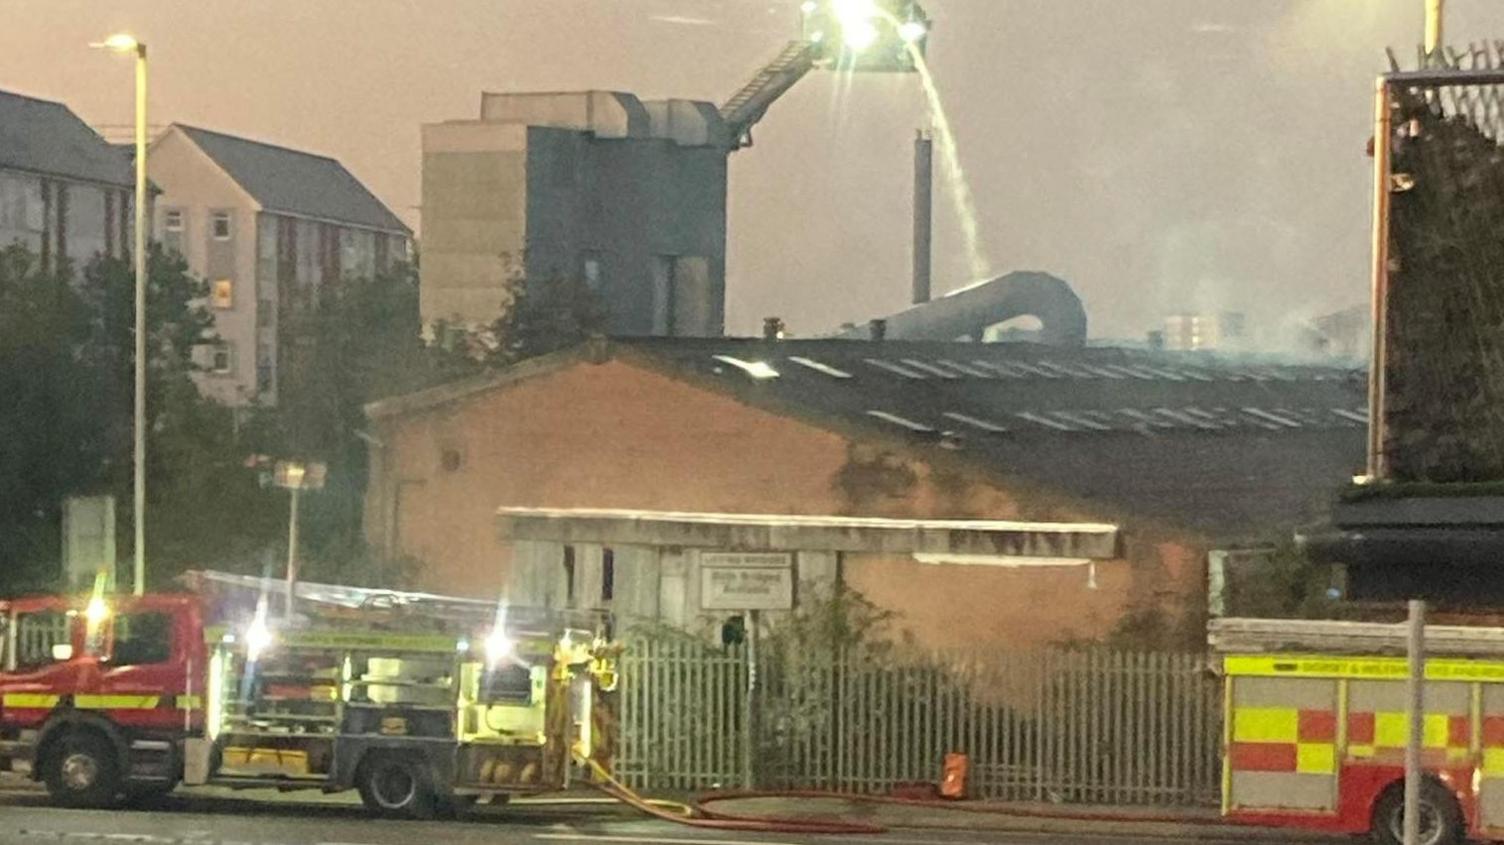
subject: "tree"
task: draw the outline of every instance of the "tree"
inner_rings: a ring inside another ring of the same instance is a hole
[[[303,499],[305,571],[308,577],[367,583],[390,574],[370,569],[362,533],[363,500],[368,476],[365,405],[380,398],[420,389],[471,368],[457,358],[435,354],[423,341],[418,306],[417,266],[404,262],[370,278],[347,277],[320,290],[315,308],[284,324],[286,357],[282,360],[277,405],[254,414],[246,436],[247,450],[284,459],[324,462],[329,469],[325,489]]]
[[[507,364],[572,347],[595,335],[606,331],[607,311],[599,295],[584,282],[574,277],[561,276],[544,280],[542,284],[531,283],[524,277],[515,277],[510,287],[510,304],[491,328],[499,344],[492,363]]]
[[[97,258],[76,277],[68,267],[44,272],[35,254],[14,245],[0,253],[0,394],[8,398],[0,412],[0,429],[6,433],[0,453],[0,592],[53,589],[58,584],[62,500],[71,495],[110,493],[117,502],[121,565],[129,565],[133,500],[134,273],[128,259]],[[255,478],[241,469],[231,412],[200,396],[192,380],[194,347],[211,340],[211,318],[201,305],[207,288],[188,274],[182,259],[154,249],[148,260],[147,414],[148,579],[161,586],[186,567],[208,565],[239,553],[265,535],[269,521],[255,496]]]
[[[509,366],[523,360],[573,347],[593,336],[605,333],[610,315],[599,294],[582,281],[573,277],[559,276],[534,281],[519,273],[509,279],[507,287],[508,303],[500,317],[488,326],[478,329],[438,322],[429,331],[433,346],[433,361],[448,377],[457,377],[483,369]]]
[[[18,245],[0,251],[0,397],[0,488],[0,590],[35,590],[50,585],[58,554],[61,497],[102,485],[111,456],[101,425],[107,381],[99,370],[80,365],[96,322],[79,293],[69,283],[66,269],[45,271],[36,256]]]

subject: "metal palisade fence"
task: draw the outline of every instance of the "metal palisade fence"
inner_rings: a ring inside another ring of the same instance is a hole
[[[1090,650],[1050,650],[877,660],[800,655],[760,656],[755,717],[747,720],[747,659],[744,650],[717,648],[693,641],[644,639],[631,642],[622,663],[622,740],[617,773],[637,788],[683,790],[742,786],[749,748],[756,786],[878,793],[905,784],[937,782],[947,752],[968,755],[970,797],[1004,800],[1120,804],[1214,804],[1220,791],[1221,686],[1206,671],[1201,655]],[[758,726],[753,737],[744,725]]]

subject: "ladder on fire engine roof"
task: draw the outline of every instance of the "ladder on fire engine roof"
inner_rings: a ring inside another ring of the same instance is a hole
[[[725,122],[735,150],[752,146],[752,127],[762,119],[769,107],[814,68],[820,52],[819,44],[810,41],[796,40],[788,43],[780,53],[719,108],[719,112]]]
[[[495,618],[498,606],[496,601],[446,596],[428,593],[348,586],[299,581],[295,587],[295,596],[301,609],[322,617],[335,618],[376,613],[393,618],[419,617],[461,625],[488,621]],[[202,594],[217,592],[240,604],[253,607],[262,595],[278,602],[286,589],[284,580],[207,570],[195,570],[184,574],[180,579],[193,592]],[[608,614],[585,609],[555,610],[533,607],[507,606],[506,613],[510,626],[532,628],[568,627],[589,630],[597,628]]]
[[[1376,655],[1403,655],[1406,650],[1406,626],[1403,622],[1394,624],[1324,620],[1221,618],[1208,622],[1208,643],[1214,653],[1290,653]],[[1427,653],[1451,657],[1504,657],[1504,628],[1436,625],[1427,625],[1425,631]]]

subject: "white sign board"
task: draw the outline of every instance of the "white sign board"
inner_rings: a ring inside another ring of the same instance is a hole
[[[113,589],[116,561],[115,526],[115,503],[112,496],[80,496],[66,498],[63,502],[63,577],[67,590],[81,590],[93,587],[97,573],[106,573],[109,589]]]
[[[792,608],[794,595],[792,556],[786,553],[702,553],[700,557],[701,589],[701,607],[705,610],[788,610]]]

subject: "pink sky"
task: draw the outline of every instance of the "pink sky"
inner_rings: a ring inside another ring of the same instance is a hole
[[[993,270],[1040,269],[1068,278],[1085,299],[1095,336],[1136,337],[1171,310],[1238,308],[1263,327],[1363,301],[1367,266],[1370,90],[1387,44],[1411,56],[1420,32],[1422,0],[929,0],[936,27],[929,51],[978,207],[979,227]],[[129,122],[131,79],[128,63],[85,46],[110,31],[129,28],[151,46],[154,124],[177,120],[336,156],[404,217],[419,227],[419,124],[475,116],[480,91],[604,88],[722,101],[795,34],[797,0],[111,0],[9,0],[0,34],[0,89],[63,100],[94,125]],[[781,315],[795,333],[810,334],[898,309],[907,303],[911,137],[928,118],[918,82],[911,77],[806,78],[758,127],[755,147],[733,156],[728,280],[730,330],[754,333],[765,315]],[[937,193],[936,292],[968,282],[959,228],[943,189]],[[1504,5],[1494,0],[1450,0],[1448,26],[1453,44],[1504,35]]]

